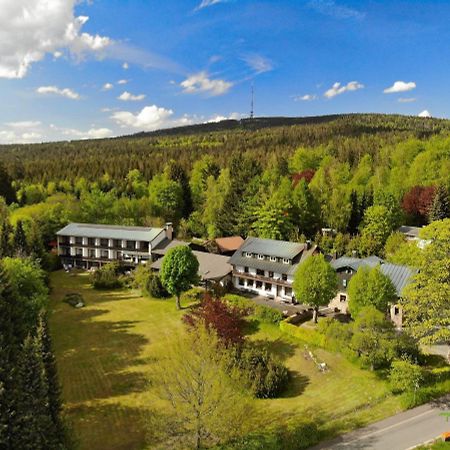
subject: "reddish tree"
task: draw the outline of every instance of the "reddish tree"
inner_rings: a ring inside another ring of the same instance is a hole
[[[437,190],[434,186],[414,186],[407,192],[405,194],[402,201],[402,207],[405,212],[409,215],[417,219],[422,222],[425,221]]]
[[[195,309],[183,317],[183,321],[190,327],[196,327],[200,323],[204,324],[208,330],[213,329],[226,346],[233,344],[242,344],[244,340],[243,328],[245,323],[243,317],[248,314],[246,311],[229,305],[222,300],[212,298],[210,294],[206,293],[200,305]]]
[[[314,177],[315,171],[314,169],[306,169],[300,172],[292,174],[293,185],[294,187],[298,184],[300,180],[305,179],[305,180],[308,184],[312,179]]]

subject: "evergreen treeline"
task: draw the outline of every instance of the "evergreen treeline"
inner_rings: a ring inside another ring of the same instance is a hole
[[[32,260],[6,258],[0,261],[0,449],[47,450],[59,450],[70,448],[66,430],[61,418],[61,409],[60,390],[44,306],[47,298],[47,293],[44,283],[44,274]]]
[[[105,172],[114,180],[122,180],[130,170],[138,169],[146,180],[161,172],[170,160],[176,160],[188,173],[194,164],[202,155],[210,154],[221,168],[228,166],[232,152],[246,152],[264,168],[268,166],[271,154],[286,158],[299,146],[313,147],[323,145],[330,147],[335,157],[355,166],[366,153],[376,159],[380,148],[397,143],[409,138],[427,138],[433,135],[450,131],[450,121],[437,119],[375,114],[355,114],[305,118],[259,118],[254,120],[228,121],[217,124],[206,124],[112,139],[50,143],[45,144],[0,146],[0,162],[4,163],[13,179],[36,183],[67,180],[83,177],[90,181],[98,180]]]

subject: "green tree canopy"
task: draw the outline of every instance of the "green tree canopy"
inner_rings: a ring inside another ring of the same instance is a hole
[[[361,310],[367,306],[373,306],[382,313],[386,313],[388,308],[389,303],[394,302],[397,297],[395,289],[390,279],[382,273],[378,265],[372,269],[366,266],[361,266],[356,273],[350,280],[348,288],[349,300],[349,310],[353,318],[357,317]]]
[[[387,207],[382,205],[375,205],[366,209],[363,220],[363,226],[361,232],[361,240],[360,245],[361,253],[366,256],[373,254],[380,254],[388,237],[391,233],[395,225],[392,221],[391,216]]]
[[[163,259],[160,273],[161,281],[168,292],[172,295],[176,297],[176,303],[177,309],[181,309],[180,299],[181,294],[191,288],[191,286],[197,284],[199,280],[198,273],[199,263],[189,246],[178,246],[169,250]]]
[[[317,318],[319,307],[328,305],[337,292],[338,279],[335,271],[329,263],[327,262],[322,254],[318,254],[307,258],[298,268],[294,276],[293,288],[297,301],[314,307],[314,321],[317,322]]]
[[[424,344],[443,342],[450,343],[450,303],[449,299],[450,279],[450,219],[445,219],[441,221],[436,221],[421,230],[421,237],[430,241],[424,249],[419,273],[415,275],[412,282],[404,289],[402,302],[403,306],[405,325],[414,337]]]

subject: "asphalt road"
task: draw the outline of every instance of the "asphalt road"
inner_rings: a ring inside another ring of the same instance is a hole
[[[450,395],[439,401],[421,406],[399,414],[356,431],[342,436],[314,447],[310,450],[316,450],[331,449],[335,450],[340,449],[353,450],[357,449],[372,450],[407,450],[437,437],[442,433],[446,431],[450,431],[450,419],[448,423],[446,418],[439,415],[442,412],[446,412],[450,411]]]

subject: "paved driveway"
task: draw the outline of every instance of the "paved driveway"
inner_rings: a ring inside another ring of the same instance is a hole
[[[310,450],[322,450],[326,449],[341,450],[345,449],[350,450],[407,450],[436,438],[442,433],[450,430],[450,422],[444,417],[439,415],[442,412],[446,412],[450,410],[450,395],[438,401],[421,406],[399,414],[356,431],[342,436],[311,448]]]

